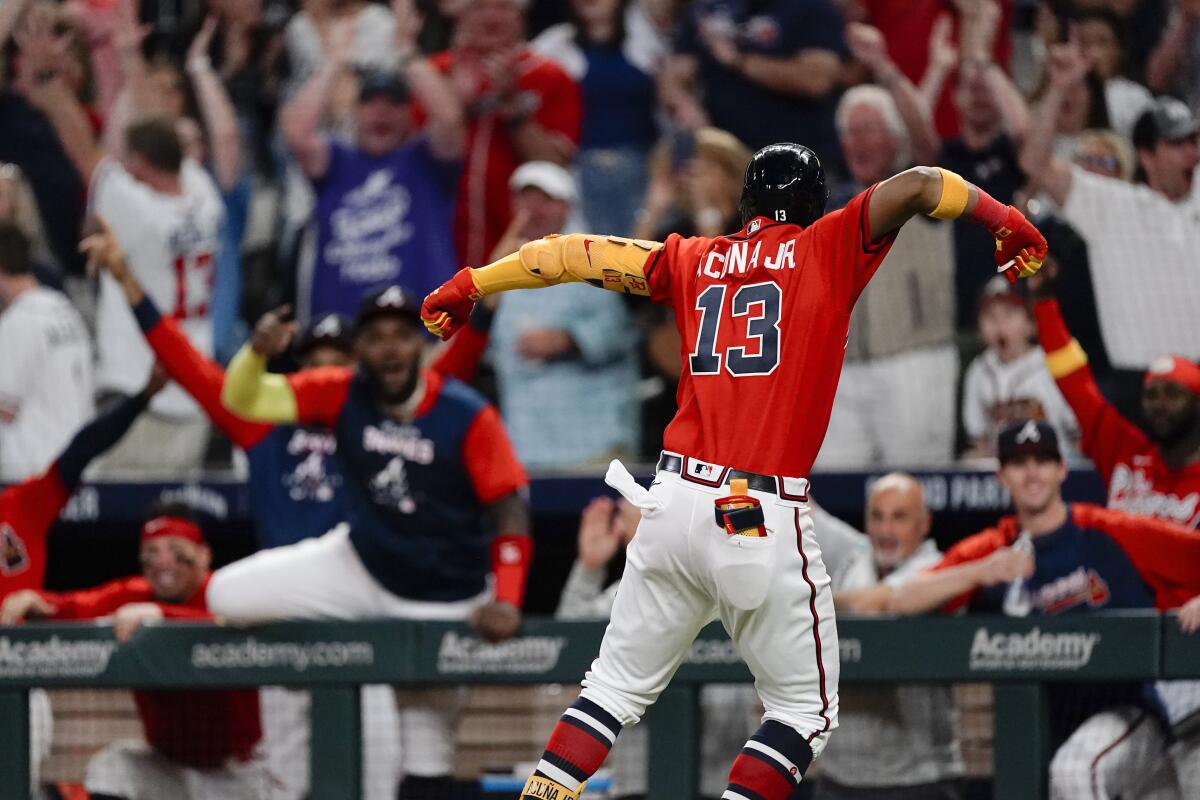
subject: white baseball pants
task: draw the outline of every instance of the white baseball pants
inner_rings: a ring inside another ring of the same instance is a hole
[[[765,598],[757,608],[745,611],[735,606],[721,587],[720,576],[734,550],[725,531],[715,525],[714,500],[730,493],[727,485],[712,487],[692,482],[673,472],[659,471],[648,493],[639,489],[621,492],[643,510],[643,518],[627,554],[627,562],[598,658],[584,677],[582,695],[604,708],[627,726],[636,723],[667,685],[702,626],[719,617],[755,678],[755,686],[766,710],[763,719],[774,719],[804,734],[815,756],[821,752],[831,730],[837,726],[839,655],[830,582],[821,559],[807,502],[784,500],[775,495],[752,490],[750,494],[761,502],[768,529],[770,574],[764,579]],[[713,467],[709,474],[723,474],[721,467]]]
[[[245,762],[230,761],[220,768],[202,770],[184,766],[161,755],[142,740],[121,740],[110,745],[91,759],[86,769],[85,786],[90,793],[105,794],[135,800],[257,800],[267,797],[267,776],[262,760],[255,759]]]

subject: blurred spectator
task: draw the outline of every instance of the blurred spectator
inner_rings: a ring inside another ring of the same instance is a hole
[[[996,435],[1000,429],[1017,420],[1032,419],[1045,420],[1055,427],[1067,461],[1078,458],[1079,424],[1046,367],[1044,351],[1034,344],[1036,329],[1025,295],[1001,276],[995,276],[988,282],[978,300],[977,306],[979,335],[986,349],[972,361],[967,370],[964,381],[961,419],[969,441],[968,458],[995,457]]]
[[[1036,112],[1021,158],[1024,172],[1061,206],[1063,218],[1077,230],[1087,244],[1101,330],[1110,361],[1115,368],[1126,371],[1127,393],[1135,398],[1142,373],[1154,357],[1164,352],[1191,353],[1200,341],[1200,317],[1195,313],[1194,298],[1200,296],[1200,272],[1194,268],[1194,254],[1200,250],[1200,233],[1193,179],[1200,155],[1197,145],[1200,124],[1181,102],[1163,97],[1138,119],[1133,138],[1141,178],[1146,182],[1135,185],[1089,172],[1052,154],[1050,125],[1065,101],[1065,92],[1080,79],[1078,55],[1072,45],[1060,45],[1050,54],[1051,86]]]
[[[317,231],[313,262],[303,270],[299,284],[299,316],[305,320],[329,312],[353,314],[364,294],[375,287],[400,281],[423,296],[453,274],[457,266],[450,227],[454,194],[464,143],[463,109],[450,83],[416,51],[415,39],[420,24],[410,0],[397,0],[395,7],[395,50],[402,55],[405,70],[365,73],[358,87],[357,123],[354,143],[343,143],[320,132],[338,76],[343,74],[354,56],[354,22],[340,20],[330,32],[328,57],[281,114],[281,129],[302,171],[312,182],[317,195],[313,223]],[[409,100],[411,92],[421,104],[426,118],[424,132],[414,136]]]
[[[609,619],[620,581],[605,587],[605,576],[611,561],[631,544],[640,521],[640,511],[626,500],[596,497],[583,509],[578,534],[578,555],[563,591],[556,617],[563,620]],[[702,798],[716,798],[721,796],[727,783],[731,764],[730,753],[736,753],[757,726],[761,707],[751,686],[736,684],[708,684],[700,688],[700,708],[703,730],[700,740],[700,768],[699,791]],[[606,762],[613,773],[613,797],[626,798],[646,798],[648,731],[644,725],[623,731]]]
[[[18,165],[10,163],[0,163],[0,221],[14,224],[29,239],[32,271],[41,283],[61,289],[62,270],[49,247],[40,213],[31,187]]]
[[[665,47],[638,0],[570,0],[571,21],[550,27],[530,42],[530,49],[558,63],[580,85],[583,107],[582,132],[576,159],[581,192],[581,209],[590,229],[605,234],[628,236],[633,230],[635,212],[646,187],[647,155],[657,136],[655,117],[657,109],[656,76],[665,54]]]
[[[958,135],[958,112],[952,99],[957,86],[944,80],[952,73],[954,64],[944,58],[951,42],[968,39],[967,23],[991,13],[992,0],[909,0],[900,4],[889,0],[844,0],[848,17],[856,21],[868,22],[881,31],[887,43],[887,51],[905,76],[913,83],[930,84],[926,95],[939,135],[949,138]],[[990,40],[987,60],[996,62],[1004,69],[1008,68],[1012,51],[1012,43],[1008,32],[1011,25],[1014,3],[1009,0],[999,0],[1000,19],[996,25],[1001,34]]]
[[[82,262],[75,251],[84,208],[85,189],[84,184],[43,112],[38,109],[31,96],[40,84],[59,77],[66,85],[69,92],[82,102],[89,100],[89,65],[84,41],[54,3],[41,0],[12,0],[0,6],[0,46],[5,46],[13,34],[19,45],[18,52],[0,67],[0,160],[18,165],[32,189],[45,226],[46,242],[58,263],[74,274],[82,273]],[[98,115],[85,105],[81,123],[95,133],[100,127]]]
[[[1089,172],[1129,183],[1133,181],[1136,167],[1132,148],[1127,140],[1114,132],[1105,130],[1084,130],[1077,139],[1075,151],[1072,160],[1076,165]]]
[[[0,418],[0,483],[16,483],[47,468],[54,456],[93,413],[91,348],[88,333],[79,314],[62,293],[40,285],[33,273],[32,242],[14,223],[0,221]]]
[[[614,457],[626,457],[635,452],[640,437],[635,392],[637,380],[636,338],[625,303],[619,295],[607,292],[597,296],[590,286],[576,283],[553,287],[546,291],[511,293],[500,303],[493,326],[491,345],[497,376],[501,410],[521,463],[530,468],[552,468],[604,463]],[[505,256],[529,241],[566,230],[577,198],[574,180],[565,169],[549,162],[527,162],[515,171],[510,181],[514,220],[493,258]]]
[[[88,762],[85,786],[92,799],[159,800],[166,797],[194,800],[216,796],[233,800],[260,800],[268,790],[267,774],[255,751],[261,735],[258,689],[231,690],[138,690],[134,694],[145,740],[122,740],[109,745]],[[211,554],[198,523],[186,507],[166,504],[153,510],[142,525],[140,552],[142,574],[81,591],[53,593],[31,589],[11,593],[0,607],[0,623],[9,624],[26,619],[87,620],[111,616],[116,639],[127,642],[141,625],[163,619],[211,619],[203,598],[209,581]]]
[[[718,236],[739,226],[738,202],[745,170],[752,153],[731,133],[714,128],[703,128],[697,131],[678,130],[655,147],[649,163],[650,179],[645,199],[634,230],[634,238],[661,241],[672,232],[684,236]]]
[[[943,464],[953,459],[955,428],[955,389],[960,362],[954,340],[954,290],[955,270],[951,224],[916,215],[902,229],[879,270],[859,298],[852,313],[845,360],[826,437],[817,462],[818,469],[856,469],[878,464]],[[843,149],[852,180],[834,189],[829,208],[837,208],[863,189],[906,168],[911,161],[911,139],[893,96],[880,86],[858,86],[846,92],[838,106],[837,121]]]
[[[1124,608],[1176,608],[1200,592],[1200,539],[1185,527],[1085,504],[1064,502],[1061,489],[1067,473],[1052,426],[1031,420],[1014,424],[1001,431],[998,442],[999,480],[1011,495],[1016,514],[954,545],[937,566],[893,589],[886,605],[888,611],[909,614],[939,609],[948,612],[967,606],[973,611],[1023,616],[1033,613],[1055,615]],[[1128,683],[1049,685],[1050,746],[1056,752],[1050,767],[1051,797],[1149,797],[1153,791],[1174,788],[1175,775],[1162,775],[1165,711],[1149,687]]]
[[[1172,6],[1169,23],[1146,63],[1146,83],[1153,92],[1160,94],[1170,94],[1182,97],[1191,109],[1200,108],[1200,25],[1200,0],[1179,0]]]
[[[1181,356],[1164,355],[1154,359],[1142,378],[1141,407],[1149,436],[1126,419],[1102,396],[1089,369],[1087,356],[1065,325],[1048,276],[1033,283],[1038,330],[1049,371],[1079,420],[1084,454],[1091,458],[1108,492],[1107,506],[1132,514],[1152,516],[1193,528],[1200,528],[1200,366]]]
[[[467,110],[469,122],[465,157],[454,216],[456,247],[460,263],[483,264],[512,219],[508,181],[516,166],[528,160],[545,160],[565,165],[571,162],[580,138],[582,103],[579,87],[557,64],[533,52],[523,40],[522,0],[475,0],[463,7],[457,19],[450,49],[433,56],[433,65],[450,79]]]
[[[289,102],[326,62],[329,48],[335,36],[348,40],[333,46],[344,47],[346,64],[362,72],[392,72],[401,67],[403,51],[397,49],[395,20],[385,5],[365,0],[306,0],[288,22],[284,30],[284,45],[286,50],[289,78],[284,89],[285,97]],[[335,126],[345,130],[353,120],[355,88],[350,70],[334,75],[335,86],[330,89],[332,106],[330,110]]]
[[[965,771],[958,741],[958,716],[949,686],[852,686],[839,689],[839,735],[832,738],[821,758],[822,778],[816,797],[822,800],[861,798],[866,792],[874,800],[909,800],[913,798],[958,800],[957,781]],[[867,602],[880,581],[893,587],[939,562],[942,555],[929,535],[931,518],[921,485],[908,473],[890,473],[872,483],[867,496],[866,529],[872,548],[860,556],[842,581],[834,584],[837,613],[877,613],[880,609]]]
[[[1111,126],[1120,136],[1131,137],[1134,124],[1143,111],[1153,103],[1153,97],[1147,88],[1121,74],[1127,60],[1122,41],[1123,34],[1121,17],[1109,9],[1092,8],[1079,11],[1074,21],[1074,33],[1085,61],[1091,70],[1103,81],[1106,104]]]
[[[663,76],[663,103],[678,122],[691,129],[712,125],[732,133],[753,150],[781,140],[798,141],[814,150],[825,164],[836,164],[838,154],[833,122],[835,95],[846,50],[842,37],[843,18],[837,4],[831,0],[779,0],[770,3],[718,0],[699,0],[683,7],[673,54],[668,60]]]

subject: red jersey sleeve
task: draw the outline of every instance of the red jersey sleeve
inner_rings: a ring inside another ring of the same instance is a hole
[[[288,375],[287,379],[295,396],[297,407],[297,422],[303,424],[314,423],[332,427],[346,401],[354,375],[354,369],[343,367],[321,367],[301,371]]]
[[[1138,428],[1120,415],[1101,393],[1089,367],[1085,363],[1065,375],[1054,376],[1058,387],[1078,419],[1081,435],[1081,450],[1093,461],[1107,486],[1117,463],[1132,453],[1152,448],[1153,444]],[[1034,311],[1041,346],[1049,359],[1070,345],[1072,340],[1056,300],[1042,300],[1035,304]]]
[[[56,606],[56,611],[52,618],[59,620],[77,620],[92,619],[109,615],[125,604],[136,602],[152,602],[154,598],[149,585],[145,579],[139,576],[116,580],[91,589],[61,593],[39,592],[45,599]]]
[[[182,332],[174,319],[160,316],[154,326],[145,332],[145,338],[171,378],[181,385],[204,410],[212,422],[239,447],[247,449],[258,443],[272,430],[273,426],[241,419],[227,410],[221,402],[220,397],[225,377],[224,370],[217,364],[201,355]]]
[[[941,561],[928,571],[932,572],[940,571],[982,559],[994,551],[1006,546],[1013,541],[1015,529],[1007,520],[1003,520],[997,527],[984,530],[960,541],[947,550]],[[942,613],[952,613],[966,606],[976,592],[974,590],[960,594],[942,606]]]
[[[463,445],[462,457],[478,498],[483,504],[490,504],[526,486],[528,481],[524,470],[517,457],[497,411],[493,406],[487,405],[479,412],[468,429]]]
[[[518,85],[523,89],[538,94],[540,101],[533,113],[533,120],[547,131],[561,134],[577,145],[580,139],[582,118],[582,99],[579,85],[553,61],[539,58],[540,63],[523,78],[518,79]]]
[[[52,465],[46,473],[0,492],[0,600],[15,591],[26,589],[41,589],[47,564],[47,532],[70,497],[58,475],[56,467]]]
[[[1097,530],[1115,540],[1128,557],[1142,578],[1156,593],[1156,605],[1160,610],[1175,607],[1200,593],[1200,537],[1191,529],[1160,519],[1133,515],[1088,504],[1072,504],[1071,509],[1073,521],[1082,529]]]
[[[470,325],[466,325],[455,334],[448,342],[443,345],[429,366],[431,370],[445,377],[451,377],[469,384],[474,378],[479,364],[488,344],[488,334]]]
[[[884,260],[896,238],[898,230],[890,232],[876,240],[870,228],[868,207],[877,183],[851,199],[844,208],[826,215],[814,223],[815,246],[822,263],[832,264],[831,284],[837,297],[850,309]]]
[[[650,297],[653,302],[664,304],[671,304],[676,281],[673,279],[672,272],[678,259],[677,252],[682,238],[677,234],[670,234],[664,243],[663,247],[649,254],[643,269],[649,287],[651,291]]]

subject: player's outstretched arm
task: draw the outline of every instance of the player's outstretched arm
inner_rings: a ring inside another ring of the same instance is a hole
[[[285,376],[266,372],[267,358],[283,353],[295,332],[296,324],[285,320],[291,309],[287,306],[283,306],[263,315],[257,324],[248,343],[239,350],[227,368],[225,382],[221,394],[221,401],[225,408],[243,418],[263,422],[290,423],[298,421],[298,407],[296,395]]]
[[[426,329],[446,340],[465,323],[475,302],[485,295],[516,289],[541,288],[567,282],[585,282],[597,287],[628,294],[650,296],[645,264],[663,247],[662,243],[621,237],[584,234],[551,235],[523,245],[518,251],[481,268],[463,268],[452,278],[425,298],[421,313]]]
[[[1047,253],[1047,244],[1041,233],[1012,205],[1005,206],[955,173],[938,167],[914,167],[890,178],[876,186],[870,197],[868,211],[868,221],[871,235],[877,240],[900,227],[914,215],[923,214],[942,219],[964,219],[984,227],[996,238],[997,248],[995,256],[998,269],[1013,283],[1019,277],[1029,277],[1039,270]]]
[[[952,566],[923,573],[894,588],[885,609],[892,614],[914,615],[941,609],[954,600],[970,594],[980,588],[1013,581],[1018,578],[1029,578],[1034,572],[1033,558],[1028,552],[1012,547],[1002,547],[981,558]]]

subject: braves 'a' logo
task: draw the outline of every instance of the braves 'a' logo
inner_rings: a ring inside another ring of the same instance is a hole
[[[25,570],[29,565],[28,551],[24,542],[11,526],[6,523],[0,523],[0,573],[10,576]]]

